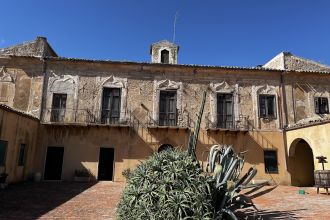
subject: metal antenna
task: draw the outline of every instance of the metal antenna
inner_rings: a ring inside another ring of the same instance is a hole
[[[179,11],[178,10],[175,14],[174,18],[174,22],[173,37],[173,41],[171,42],[175,43],[176,28],[176,23]]]

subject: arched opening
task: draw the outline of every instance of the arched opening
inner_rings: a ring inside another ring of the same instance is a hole
[[[164,49],[164,50],[161,51],[161,63],[163,63],[168,64],[169,62],[169,51]]]
[[[291,144],[290,148],[289,157],[289,171],[291,174],[291,184],[294,186],[313,186],[314,184],[314,158],[312,150],[308,143],[304,140],[302,139],[297,139]]]
[[[174,150],[174,147],[172,145],[168,144],[163,144],[158,148],[158,152],[160,152],[168,150]]]

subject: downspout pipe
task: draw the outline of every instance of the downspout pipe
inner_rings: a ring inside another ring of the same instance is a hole
[[[286,131],[288,124],[288,114],[287,101],[285,85],[284,80],[285,82],[284,77],[285,77],[286,71],[282,71],[281,74],[280,81],[282,93],[282,99],[284,115],[284,123],[282,128],[283,134],[284,149],[285,157],[285,162],[286,170],[288,174],[287,178],[286,176],[286,180],[290,185],[291,181],[290,178],[291,180],[289,169],[289,159],[287,141],[287,136]]]
[[[282,93],[282,104],[283,108],[282,106],[284,113],[284,120],[283,129],[285,129],[288,125],[288,115],[287,102],[286,91],[284,83],[284,76],[286,72],[284,71],[282,72],[281,73],[280,78],[280,82]]]

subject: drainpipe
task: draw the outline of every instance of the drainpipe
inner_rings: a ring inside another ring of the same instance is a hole
[[[285,129],[287,127],[288,123],[288,112],[287,105],[286,92],[284,82],[284,77],[285,71],[281,72],[280,78],[280,82],[282,93],[282,107],[284,111],[284,124],[282,128]]]
[[[288,115],[287,102],[286,91],[284,83],[284,76],[286,72],[284,70],[282,73],[281,71],[281,76],[280,81],[282,93],[282,99],[284,115],[284,124],[282,128],[283,130],[283,139],[285,158],[285,164],[286,170],[288,175],[286,177],[286,181],[288,181],[288,183],[291,183],[290,176],[291,175],[289,171],[289,159],[287,142],[287,138],[286,129],[288,125]]]

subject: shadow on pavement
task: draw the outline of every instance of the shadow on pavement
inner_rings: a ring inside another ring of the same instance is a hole
[[[0,219],[35,219],[54,209],[64,203],[83,192],[97,183],[97,182],[86,183],[66,182],[51,182],[32,183],[28,182],[26,183],[12,184],[6,189],[0,191]]]
[[[280,219],[299,219],[302,217],[297,215],[297,212],[306,210],[304,209],[300,209],[288,211],[278,211],[264,210],[246,209],[244,210],[240,210],[235,213],[238,218],[238,219],[251,220],[261,220]]]

